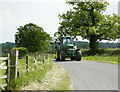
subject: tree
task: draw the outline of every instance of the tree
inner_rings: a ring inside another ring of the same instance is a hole
[[[60,20],[61,20],[59,24],[60,24],[60,27],[58,29],[61,34],[66,34],[80,36],[84,39],[88,39],[90,42],[89,46],[92,53],[95,54],[94,51],[95,53],[98,49],[99,45],[99,41],[104,40],[115,40],[120,37],[120,31],[118,29],[118,21],[120,17],[119,16],[115,14],[111,15],[103,15],[103,13],[106,9],[106,8],[109,3],[107,2],[67,2],[67,4],[72,5],[72,8],[74,8],[69,10],[71,11],[67,11],[67,13],[60,15],[59,16]]]
[[[15,41],[18,47],[26,47],[27,48],[29,52],[34,52],[48,49],[50,44],[49,43],[49,42],[51,39],[50,35],[45,32],[44,32],[43,28],[36,25],[32,23],[28,23],[30,24],[26,24],[25,26],[21,26],[17,29],[18,31],[17,33],[16,31],[15,37]]]

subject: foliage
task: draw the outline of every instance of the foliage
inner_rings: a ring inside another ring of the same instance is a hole
[[[119,43],[112,43],[106,42],[108,43],[100,42],[99,43],[99,48],[105,48],[103,49],[112,48],[119,48]],[[78,48],[83,49],[89,49],[89,43],[88,42],[78,41],[77,44]]]
[[[2,52],[6,54],[6,53],[10,53],[10,50],[14,47],[16,47],[16,44],[11,42],[8,42],[0,44],[1,46],[2,44]],[[4,55],[3,54],[3,56],[4,56]]]
[[[27,48],[29,52],[35,52],[43,50],[45,50],[49,49],[49,44],[50,46],[49,41],[50,39],[51,41],[51,39],[50,35],[45,32],[44,32],[43,28],[36,25],[32,23],[28,23],[30,24],[26,24],[25,26],[21,26],[17,29],[18,31],[15,35],[15,41],[18,47],[26,47]]]
[[[103,13],[106,9],[107,5],[109,5],[109,3],[107,2],[76,2],[72,1],[74,2],[67,2],[67,4],[71,5],[73,9],[67,11],[67,13],[60,15],[59,16],[60,20],[61,20],[59,24],[60,24],[59,31],[61,35],[65,35],[66,34],[80,36],[84,39],[88,39],[90,42],[89,46],[92,53],[90,54],[95,54],[94,51],[95,53],[98,49],[99,45],[99,41],[103,40],[116,40],[120,35],[120,31],[118,29],[118,21],[120,17],[117,17],[119,16],[115,14],[111,15],[103,15]]]
[[[28,52],[27,48],[23,47],[15,47],[17,48],[12,48],[12,49],[20,51],[19,52],[19,56],[21,57],[25,56]]]
[[[96,53],[98,54],[96,55],[107,56],[116,56],[120,55],[120,49],[118,48],[114,49],[99,49]],[[90,49],[81,49],[82,53],[82,56],[91,56],[91,54]]]

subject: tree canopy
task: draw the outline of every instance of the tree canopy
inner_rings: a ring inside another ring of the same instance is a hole
[[[120,31],[118,29],[118,21],[120,18],[117,14],[109,15],[105,14],[105,16],[103,13],[106,9],[107,5],[109,5],[109,3],[107,2],[77,2],[71,1],[73,2],[68,2],[66,3],[72,6],[72,7],[73,8],[66,12],[68,13],[64,13],[61,15],[59,15],[60,21],[60,25],[58,29],[62,36],[66,34],[80,36],[84,39],[88,39],[90,42],[89,46],[91,50],[91,51],[96,52],[99,46],[98,42],[102,40],[115,40],[120,37]]]
[[[18,31],[17,33],[16,31],[15,37],[15,41],[18,47],[26,47],[27,48],[29,52],[34,52],[38,51],[47,50],[48,49],[50,44],[49,43],[49,42],[51,39],[50,35],[45,32],[42,27],[40,27],[32,23],[28,23],[30,24],[26,24],[25,26],[21,26],[17,29]]]

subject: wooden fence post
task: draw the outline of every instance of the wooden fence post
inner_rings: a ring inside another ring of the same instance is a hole
[[[17,71],[18,57],[18,50],[11,50],[11,56],[10,69],[10,83],[12,81],[16,82],[17,75]]]
[[[45,63],[45,56],[43,56],[43,63]]]
[[[8,60],[6,60],[6,64],[7,68],[6,70],[7,78],[6,77],[7,88],[9,85],[9,68],[10,70],[9,66],[10,58],[10,54],[9,53],[7,54]]]
[[[46,54],[46,59],[48,59],[48,54]]]
[[[26,71],[28,72],[29,63],[28,60],[28,54],[26,54]]]
[[[37,52],[35,52],[35,58],[37,61]]]

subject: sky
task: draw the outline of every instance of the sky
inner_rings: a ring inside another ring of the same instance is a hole
[[[59,18],[58,15],[63,13],[67,13],[65,12],[70,9],[70,6],[66,4],[66,0],[0,0],[0,43],[4,43],[8,41],[9,42],[15,42],[14,34],[19,30],[16,29],[20,27],[18,26],[24,26],[24,25],[29,23],[33,23],[43,28],[45,32],[47,32],[52,38],[54,34],[54,33],[58,31],[59,22]],[[110,4],[107,8],[105,13],[107,14],[111,14],[114,13],[118,14],[118,1],[120,0],[107,0]],[[80,37],[79,37],[78,37],[81,42],[82,40]],[[87,41],[88,40],[84,40],[83,41]]]

